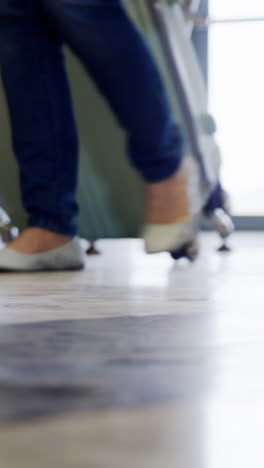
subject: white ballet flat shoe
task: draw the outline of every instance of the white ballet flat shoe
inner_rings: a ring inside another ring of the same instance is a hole
[[[81,270],[84,266],[85,262],[85,254],[81,246],[79,238],[76,237],[61,247],[40,253],[32,254],[26,254],[18,252],[11,248],[7,247],[0,250],[0,272],[23,272],[46,271]]]

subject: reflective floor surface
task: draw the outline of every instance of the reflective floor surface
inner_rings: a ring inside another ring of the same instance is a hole
[[[146,256],[139,241],[106,241],[99,244],[102,255],[88,258],[86,271],[80,272],[15,275],[0,274],[0,468],[264,468],[263,442],[264,426],[264,306],[264,234],[237,234],[232,241],[235,250],[230,254],[222,256],[216,253],[217,241],[214,235],[208,234],[202,238],[202,254],[196,265],[176,264],[166,255]]]

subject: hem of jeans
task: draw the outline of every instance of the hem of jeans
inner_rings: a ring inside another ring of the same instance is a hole
[[[177,172],[181,167],[183,162],[183,158],[181,158],[177,161],[174,161],[173,164],[167,165],[167,167],[162,169],[163,170],[158,170],[157,167],[156,167],[152,169],[148,168],[148,170],[142,170],[142,168],[141,167],[141,172],[145,181],[149,183],[156,183],[161,182],[167,179]]]

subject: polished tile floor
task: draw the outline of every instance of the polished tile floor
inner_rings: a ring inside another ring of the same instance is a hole
[[[264,234],[237,234],[232,241],[235,250],[230,254],[222,256],[216,253],[217,239],[211,234],[203,236],[202,254],[196,265],[176,264],[166,255],[146,256],[139,241],[109,241],[100,243],[101,256],[88,258],[86,271],[80,272],[0,276],[0,468],[264,468],[263,434],[264,427]]]

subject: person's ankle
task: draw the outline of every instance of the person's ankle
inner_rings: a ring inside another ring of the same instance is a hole
[[[8,247],[21,253],[30,254],[39,253],[47,251],[58,248],[64,245],[71,240],[71,236],[66,235],[50,231],[45,229],[34,227],[29,227],[24,230],[15,240],[8,244]]]
[[[180,169],[170,177],[160,182],[147,184],[147,199],[146,222],[148,224],[173,224],[189,217],[190,211],[190,205],[188,191],[188,186],[186,174],[184,169]]]

